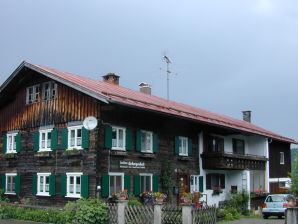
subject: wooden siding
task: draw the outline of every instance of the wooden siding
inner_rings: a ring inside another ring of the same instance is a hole
[[[36,84],[34,81],[25,85],[21,86],[14,96],[10,97],[10,101],[0,108],[0,130],[2,133],[9,130],[23,130],[53,124],[57,125],[72,121],[83,120],[85,117],[90,116],[100,117],[100,103],[93,98],[70,88],[62,84],[58,83],[58,97],[52,100],[42,101],[40,95],[40,102],[26,105],[26,87]],[[42,79],[39,83],[49,81],[46,79]]]
[[[291,173],[291,156],[290,145],[291,144],[277,141],[274,141],[269,144],[269,170],[270,178],[275,178],[288,177],[289,173],[290,171]],[[280,152],[284,152],[284,164],[280,164]]]

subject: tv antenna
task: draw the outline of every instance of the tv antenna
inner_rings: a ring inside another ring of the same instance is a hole
[[[163,59],[166,64],[166,68],[167,82],[167,100],[169,100],[169,77],[171,73],[170,69],[169,67],[172,62],[171,61],[169,57],[165,55],[164,55],[162,59]]]

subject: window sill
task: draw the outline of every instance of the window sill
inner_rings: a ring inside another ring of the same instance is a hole
[[[69,198],[81,198],[81,196],[79,195],[67,195],[64,197]]]
[[[17,153],[5,153],[4,156],[4,158],[11,159],[17,158]]]
[[[6,192],[3,194],[8,195],[16,195],[16,193],[10,193]]]
[[[35,156],[33,157],[40,157],[38,158],[42,157],[40,158],[45,157],[50,157],[50,152],[48,151],[39,151],[33,155]]]
[[[38,193],[38,194],[35,195],[38,196],[44,196],[49,197],[51,195],[47,194]]]
[[[190,161],[193,159],[187,156],[183,156],[179,155],[178,160],[185,161]]]
[[[127,156],[128,155],[127,151],[120,150],[122,151],[119,150],[117,151],[111,151],[111,155],[118,156]]]
[[[83,150],[79,149],[67,149],[69,150],[65,150],[63,153],[64,156],[81,156],[83,154]]]
[[[142,152],[139,156],[139,157],[146,158],[151,158],[149,159],[153,158],[151,159],[156,158],[156,154],[150,153],[144,153]]]
[[[126,151],[126,149],[124,148],[113,148],[112,146],[111,150],[118,151]]]

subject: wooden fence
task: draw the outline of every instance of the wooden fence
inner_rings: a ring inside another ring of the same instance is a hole
[[[207,206],[198,209],[188,204],[182,205],[178,207],[174,205],[159,204],[155,204],[150,206],[146,205],[142,206],[128,206],[127,201],[120,201],[116,204],[107,204],[109,208],[110,224],[216,224],[216,206]]]

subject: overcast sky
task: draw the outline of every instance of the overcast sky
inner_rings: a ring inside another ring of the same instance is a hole
[[[241,110],[252,110],[252,123],[287,137],[298,139],[298,26],[298,0],[290,0],[153,0],[147,1],[130,0],[0,0],[0,83],[2,84],[18,65],[24,60],[68,72],[101,80],[103,75],[111,71],[121,76],[120,85],[136,90],[140,81],[151,84],[154,95],[166,98],[166,86],[165,63],[161,60],[164,53],[172,59],[170,83],[170,99],[236,118],[242,119]]]

